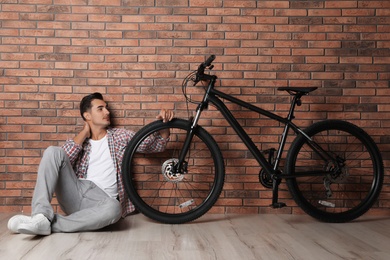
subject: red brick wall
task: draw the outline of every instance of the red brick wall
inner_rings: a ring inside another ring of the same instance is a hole
[[[277,113],[286,113],[290,97],[275,90],[278,86],[317,86],[319,90],[304,99],[304,104],[297,113],[299,125],[305,126],[316,120],[330,118],[346,119],[362,127],[373,136],[383,153],[386,170],[384,190],[374,212],[390,206],[389,148],[390,144],[390,88],[390,1],[321,1],[151,0],[2,0],[0,10],[0,211],[29,211],[36,172],[43,150],[50,145],[59,145],[79,131],[82,125],[78,110],[79,99],[86,94],[97,91],[102,92],[110,103],[117,125],[137,129],[151,121],[161,107],[174,109],[179,117],[186,117],[184,98],[181,94],[182,79],[210,54],[216,54],[215,72],[221,80],[222,89]],[[223,193],[213,211],[230,213],[299,212],[287,191],[281,191],[281,196],[290,207],[275,211],[269,209],[271,193],[263,188],[258,181],[259,168],[240,142],[215,109],[206,114],[214,120],[202,120],[205,126],[212,125],[211,132],[215,133],[227,160],[227,175]],[[230,106],[243,124],[247,125],[255,140],[266,143],[260,148],[275,147],[281,128],[273,122],[257,118],[252,114]]]

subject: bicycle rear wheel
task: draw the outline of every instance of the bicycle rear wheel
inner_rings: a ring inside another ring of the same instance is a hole
[[[157,221],[170,224],[179,224],[195,220],[207,212],[216,202],[222,190],[224,181],[224,167],[222,155],[219,148],[213,138],[202,128],[198,126],[195,131],[195,135],[191,142],[189,150],[186,155],[183,170],[179,173],[174,173],[173,169],[177,163],[186,136],[191,126],[191,122],[180,119],[174,119],[167,123],[156,121],[146,126],[137,132],[126,148],[122,166],[125,188],[129,197],[139,211],[148,217]],[[149,137],[154,138],[159,135],[158,132],[166,128],[170,128],[170,140],[162,153],[135,153],[142,142]]]
[[[333,158],[333,160],[324,160],[303,135],[299,135],[292,144],[286,160],[285,173],[295,175],[298,177],[285,180],[295,201],[305,212],[313,217],[326,222],[347,222],[359,217],[372,207],[379,195],[383,184],[384,172],[381,155],[375,143],[367,133],[353,124],[339,120],[326,120],[312,125],[304,131],[314,142]],[[317,176],[301,177],[297,176],[309,172]]]

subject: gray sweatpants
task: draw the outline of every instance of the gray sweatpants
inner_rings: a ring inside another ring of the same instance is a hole
[[[37,180],[32,201],[32,215],[41,213],[47,217],[52,223],[51,227],[53,232],[72,232],[96,230],[117,222],[121,216],[121,207],[119,201],[109,196],[92,182],[87,180],[81,180],[76,177],[68,157],[62,148],[51,146],[46,149],[39,166]],[[54,214],[53,208],[51,202],[54,192],[61,208],[67,215],[63,216],[58,214]]]

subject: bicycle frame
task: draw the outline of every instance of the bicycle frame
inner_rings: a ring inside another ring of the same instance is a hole
[[[277,170],[290,128],[294,130],[295,133],[300,133],[306,136],[309,141],[310,139],[301,129],[292,122],[294,116],[294,112],[297,101],[296,97],[293,98],[287,118],[284,118],[280,116],[253,105],[249,103],[222,92],[214,89],[214,86],[216,78],[213,77],[210,81],[206,92],[202,101],[197,108],[197,112],[192,124],[192,129],[196,128],[201,113],[207,106],[210,101],[221,113],[240,138],[257,161],[272,177],[279,176],[280,179],[280,174]],[[221,99],[221,98],[225,99],[233,103],[274,120],[278,121],[284,124],[284,128],[281,141],[276,156],[274,165],[270,164],[246,132],[226,106]],[[296,176],[283,175],[283,178],[294,177]],[[184,152],[185,150],[186,145],[184,145]]]
[[[282,207],[286,204],[277,202],[278,198],[278,187],[282,179],[289,178],[295,178],[300,177],[325,175],[327,172],[308,172],[289,174],[282,174],[278,168],[286,142],[289,130],[291,129],[297,134],[301,134],[306,138],[308,145],[312,147],[322,159],[333,161],[337,165],[336,159],[331,156],[319,146],[302,130],[291,121],[294,119],[294,112],[296,105],[300,105],[300,96],[294,94],[291,104],[290,109],[286,118],[280,116],[253,105],[249,103],[217,90],[214,87],[217,77],[216,76],[204,75],[203,77],[209,81],[207,89],[202,100],[199,104],[196,110],[196,114],[192,122],[191,128],[188,133],[182,149],[179,155],[179,161],[176,167],[176,172],[181,172],[185,159],[188,150],[196,129],[202,111],[208,107],[209,103],[213,104],[221,113],[240,138],[263,169],[270,175],[273,180],[273,194],[272,207]],[[221,98],[277,121],[285,125],[282,134],[281,139],[275,160],[273,165],[268,161],[258,148],[221,99]]]

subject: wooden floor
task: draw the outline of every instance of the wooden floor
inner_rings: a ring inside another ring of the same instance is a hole
[[[305,215],[215,215],[209,214],[190,224],[174,225],[167,225],[154,222],[139,214],[127,218],[110,227],[97,232],[91,232],[67,234],[53,234],[46,237],[12,234],[7,229],[7,221],[13,214],[0,213],[0,259],[12,260],[17,259],[38,260],[49,259],[91,259],[95,260],[104,259],[116,260],[121,259],[194,259],[198,260],[211,259],[232,259],[236,260],[263,259],[365,259],[390,259],[390,213],[385,216],[364,216],[354,222],[343,224],[329,224],[319,222]]]

